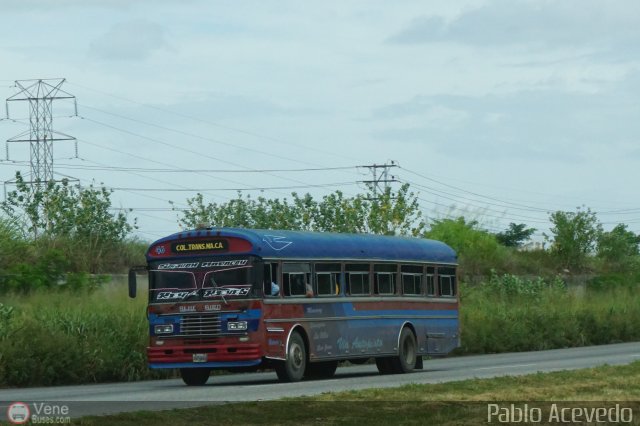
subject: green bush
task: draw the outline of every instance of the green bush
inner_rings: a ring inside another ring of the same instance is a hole
[[[4,320],[6,307],[0,307],[0,386],[34,386],[85,383],[127,381],[165,377],[170,373],[149,370],[144,352],[148,342],[148,325],[145,315],[144,300],[138,299],[134,301],[126,298],[124,289],[106,286],[93,293],[79,293],[38,291],[26,296],[10,296],[13,308],[10,322]]]
[[[461,275],[472,278],[487,275],[491,269],[503,269],[508,257],[509,250],[497,242],[496,236],[479,228],[479,224],[475,221],[467,221],[462,217],[454,220],[450,219],[435,220],[430,226],[430,230],[425,233],[425,237],[445,242],[457,252],[459,259]]]
[[[172,372],[149,370],[144,353],[148,342],[148,324],[145,318],[145,298],[127,299],[124,281],[118,285],[111,283],[99,285],[95,292],[42,289],[24,295],[8,294],[0,305],[0,386],[28,386],[125,381],[169,377]],[[539,350],[640,340],[640,305],[637,298],[637,286],[618,286],[580,294],[565,286],[560,279],[525,278],[493,273],[490,278],[475,286],[460,284],[462,345],[458,352],[469,354]]]
[[[640,321],[640,305],[637,299],[637,286],[612,288],[605,292],[601,291],[579,294],[566,288],[559,278],[544,280],[540,278],[526,279],[509,275],[498,276],[494,273],[490,279],[476,286],[460,285],[461,297],[462,346],[457,352],[464,353],[496,353],[501,352],[539,350],[640,340],[640,329],[636,326]]]

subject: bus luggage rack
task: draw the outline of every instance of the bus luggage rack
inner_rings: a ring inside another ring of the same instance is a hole
[[[201,314],[199,315],[186,315],[181,318],[180,323],[180,335],[184,336],[213,337],[219,336],[221,333],[221,321],[218,314]]]

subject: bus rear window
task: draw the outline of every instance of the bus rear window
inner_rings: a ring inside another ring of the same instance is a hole
[[[438,268],[439,295],[446,297],[452,297],[456,295],[456,277],[454,268]]]

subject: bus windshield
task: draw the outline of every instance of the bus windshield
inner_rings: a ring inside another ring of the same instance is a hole
[[[210,300],[214,299],[246,297],[257,291],[256,286],[255,260],[250,257],[230,257],[226,258],[203,258],[186,261],[178,260],[150,262],[149,281],[150,302],[174,302],[182,300]]]

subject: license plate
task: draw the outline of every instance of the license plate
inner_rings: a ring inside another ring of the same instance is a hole
[[[203,354],[193,354],[193,362],[199,362],[197,363],[203,362],[207,362],[208,358],[207,354],[205,353]]]

